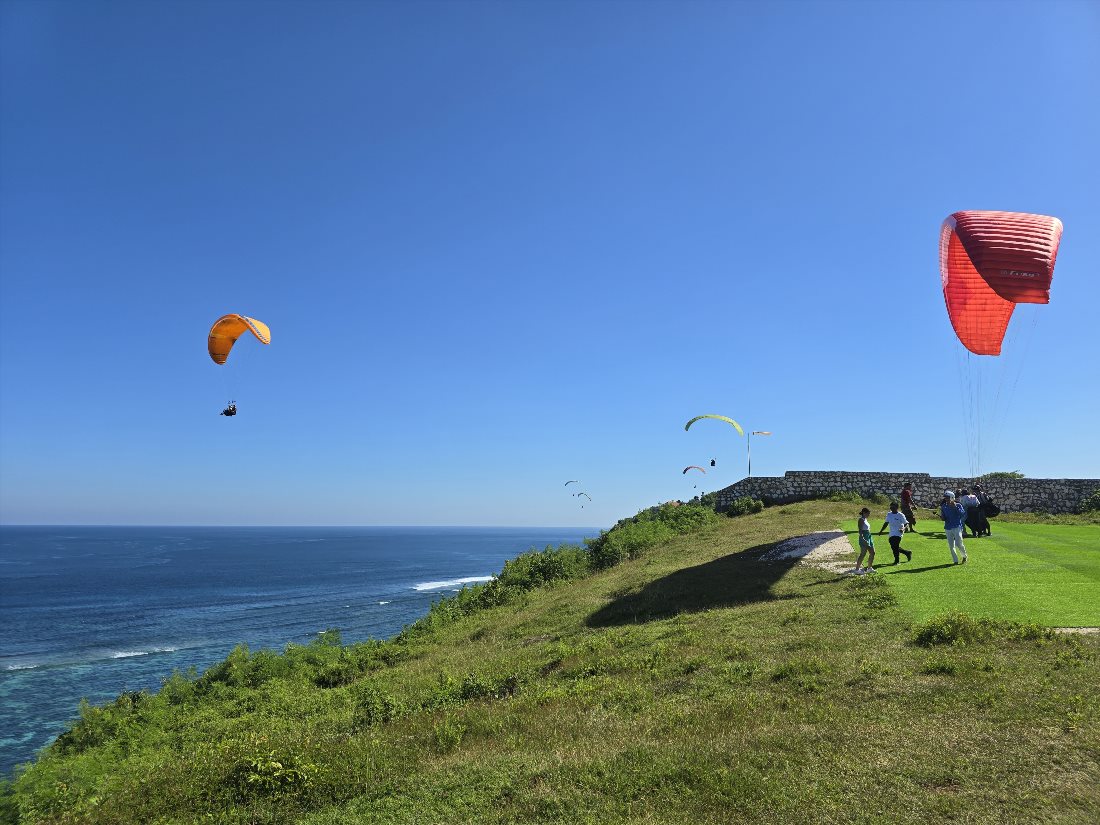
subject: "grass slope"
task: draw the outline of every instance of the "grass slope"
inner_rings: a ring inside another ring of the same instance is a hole
[[[608,570],[530,592],[518,601],[443,622],[385,645],[317,645],[277,654],[236,652],[205,684],[177,678],[154,697],[122,697],[111,712],[88,711],[69,748],[54,747],[17,780],[12,804],[27,823],[299,823],[305,825],[368,823],[885,823],[1092,823],[1100,820],[1100,641],[952,617],[918,628],[897,604],[897,576],[842,577],[789,562],[763,563],[760,553],[783,538],[835,527],[851,514],[851,505],[809,502],[728,520],[700,533],[674,538]]]
[[[1093,525],[1063,525],[994,523],[994,536],[965,540],[969,558],[966,565],[954,566],[942,529],[933,532],[931,519],[918,523],[924,532],[906,534],[901,546],[913,553],[913,561],[895,566],[886,535],[876,537],[876,569],[888,578],[903,611],[920,622],[950,610],[961,610],[975,616],[1041,624],[1054,627],[1100,627],[1100,527]],[[856,549],[855,520],[844,524]]]

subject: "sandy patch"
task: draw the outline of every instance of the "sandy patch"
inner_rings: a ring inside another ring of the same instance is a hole
[[[817,532],[793,538],[779,544],[762,554],[761,561],[774,562],[796,559],[802,564],[839,574],[849,572],[853,563],[851,556],[853,549],[844,531],[835,530]]]

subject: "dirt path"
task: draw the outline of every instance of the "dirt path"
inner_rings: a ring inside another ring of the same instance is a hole
[[[845,532],[837,530],[817,532],[793,538],[776,545],[761,556],[762,561],[780,561],[796,559],[802,564],[839,574],[849,572],[853,563],[849,556],[854,552]]]

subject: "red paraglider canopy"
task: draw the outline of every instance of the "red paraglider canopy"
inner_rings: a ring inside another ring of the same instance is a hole
[[[954,330],[966,348],[978,355],[998,355],[1016,303],[1048,303],[1050,286],[1063,228],[1060,219],[1036,214],[974,210],[955,212],[943,222],[940,240],[940,265],[945,301]]]

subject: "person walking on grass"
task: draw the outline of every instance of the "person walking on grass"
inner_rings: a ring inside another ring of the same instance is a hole
[[[907,561],[911,561],[912,556],[911,552],[903,549],[901,543],[905,529],[909,524],[906,516],[899,511],[899,506],[897,502],[891,502],[890,511],[886,514],[884,523],[879,532],[880,536],[888,525],[890,530],[889,541],[893,554],[895,566],[900,563],[900,555],[904,553]]]
[[[981,486],[976,484],[974,487],[974,494],[978,499],[979,503],[978,514],[978,536],[991,536],[991,529],[989,519],[991,508],[995,508],[993,501],[984,491]]]
[[[913,508],[912,482],[906,482],[903,486],[901,494],[900,510],[908,522],[910,532],[915,532],[917,521]]]
[[[970,529],[970,538],[976,538],[979,534],[980,502],[978,496],[963,488],[961,497],[958,502],[963,506],[966,513],[964,523],[965,527]],[[964,528],[964,537],[966,532]]]
[[[961,553],[961,563],[966,564],[967,556],[962,536],[966,513],[964,507],[956,502],[955,495],[951,490],[945,490],[944,495],[940,508],[940,515],[944,523],[945,535],[955,564],[959,564],[960,560],[955,548]]]
[[[860,512],[858,524],[859,543],[860,551],[855,568],[852,572],[856,574],[875,572],[873,566],[875,554],[873,539],[868,519],[871,511],[865,507]],[[867,564],[865,568],[861,566],[865,555],[867,556]]]

